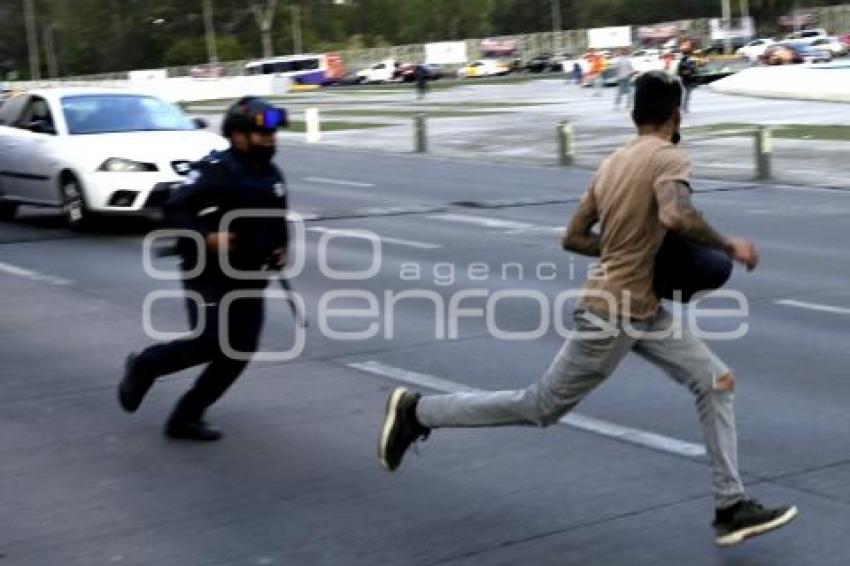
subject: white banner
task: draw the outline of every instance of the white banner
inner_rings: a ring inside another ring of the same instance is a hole
[[[426,63],[431,64],[449,64],[464,63],[468,61],[466,42],[462,41],[456,42],[448,42],[430,43],[425,45]]]
[[[710,31],[710,37],[712,41],[721,41],[727,39],[732,39],[743,38],[748,39],[754,36],[754,23],[751,17],[745,18],[734,18],[725,27],[722,20],[718,18],[709,19]]]
[[[627,26],[621,26],[617,27],[610,27],[589,29],[587,32],[588,36],[588,44],[591,49],[606,49],[613,48],[628,47],[632,45],[632,36],[631,27]]]

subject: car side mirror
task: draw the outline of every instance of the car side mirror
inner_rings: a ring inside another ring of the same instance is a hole
[[[192,119],[193,124],[195,125],[196,129],[204,129],[208,128],[209,124],[205,119],[196,117]]]
[[[55,135],[56,133],[54,126],[45,120],[33,120],[28,124],[26,129],[34,133],[51,135]]]

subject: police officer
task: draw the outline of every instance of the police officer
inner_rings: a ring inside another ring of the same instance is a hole
[[[182,256],[189,320],[195,336],[152,346],[140,353],[128,355],[118,393],[120,405],[128,412],[135,412],[156,378],[202,364],[207,364],[192,388],[179,400],[165,427],[167,437],[200,441],[216,441],[222,437],[221,431],[207,424],[203,418],[207,409],[221,397],[243,371],[251,354],[256,352],[263,322],[264,306],[261,291],[267,284],[269,276],[261,277],[260,270],[281,270],[286,263],[288,237],[286,223],[282,215],[287,210],[287,191],[283,175],[272,162],[276,147],[276,130],[287,125],[286,112],[257,97],[245,97],[233,104],[224,117],[223,132],[232,144],[228,150],[211,154],[194,165],[186,183],[173,194],[163,207],[168,225],[199,233],[204,243],[202,250],[189,238],[181,239],[175,249]],[[222,221],[227,213],[250,210],[268,211],[269,215],[238,218],[226,226]],[[226,255],[233,269],[256,272],[254,280],[238,278],[219,261],[220,254]],[[234,300],[222,314],[229,292],[255,291],[255,296]],[[199,276],[189,278],[198,261],[202,262]]]

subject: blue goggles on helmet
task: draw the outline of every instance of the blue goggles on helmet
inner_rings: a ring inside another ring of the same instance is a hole
[[[287,127],[289,124],[287,110],[280,108],[270,108],[254,114],[253,119],[255,126],[260,129],[275,130]]]

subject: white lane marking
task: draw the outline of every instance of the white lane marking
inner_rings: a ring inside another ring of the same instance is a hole
[[[516,221],[500,219],[471,215],[449,213],[429,215],[429,218],[443,221],[470,224],[493,229],[503,230],[503,235],[518,235],[532,233],[547,233],[562,234],[566,227],[539,225]]]
[[[421,249],[429,250],[442,248],[442,245],[438,244],[401,239],[382,236],[378,236],[379,240],[383,243],[393,244]],[[308,231],[316,233],[329,233],[334,235],[343,236],[356,237],[363,238],[363,230],[355,230],[333,229],[320,226],[308,228]]]
[[[536,233],[553,234],[557,234],[562,235],[565,231],[567,227],[549,226],[535,226],[535,228],[519,230],[508,230],[502,233],[505,235],[511,235],[532,234]]]
[[[43,274],[17,266],[11,264],[0,262],[0,272],[34,281],[46,283],[57,286],[67,286],[73,283],[68,280],[59,277]]]
[[[359,187],[374,187],[376,184],[370,183],[344,180],[319,177],[307,177],[303,181],[315,183],[338,185],[342,186]]]
[[[723,169],[746,170],[748,171],[753,169],[753,167],[749,165],[725,164],[709,163],[699,162],[694,166],[697,168],[710,168]]]
[[[447,213],[430,215],[427,218],[443,221],[472,224],[489,228],[506,230],[523,231],[537,228],[536,225],[527,223],[486,217],[462,214]]]
[[[788,299],[774,301],[775,303],[780,305],[811,310],[821,312],[825,312],[835,314],[850,315],[850,308],[840,307],[794,300]]]
[[[560,424],[606,437],[613,438],[636,445],[691,458],[698,458],[707,454],[703,445],[688,442],[658,434],[616,424],[575,413],[571,413],[561,419]],[[364,372],[392,379],[396,381],[445,393],[466,392],[476,392],[481,390],[470,386],[421,373],[405,370],[371,360],[366,362],[348,363],[348,367]]]

